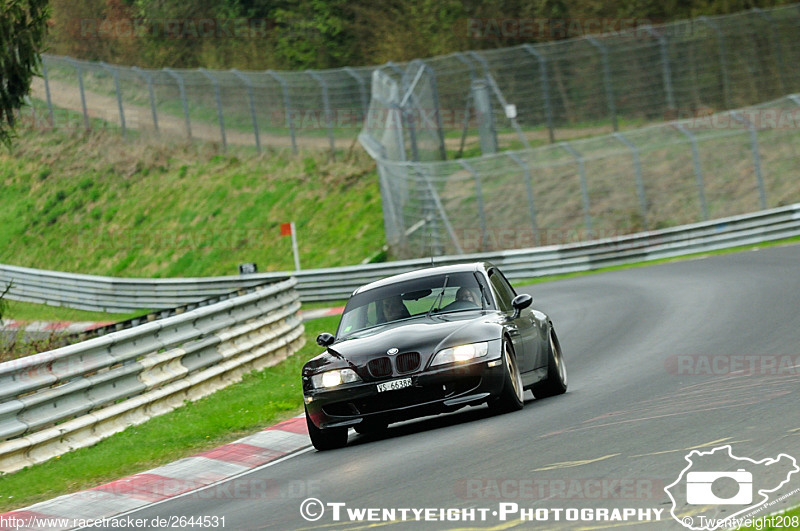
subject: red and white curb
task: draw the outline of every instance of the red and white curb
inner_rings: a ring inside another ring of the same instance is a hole
[[[305,416],[301,415],[234,442],[163,466],[87,490],[66,495],[22,509],[0,514],[0,531],[13,530],[49,531],[70,529],[78,525],[81,520],[109,518],[206,487],[244,473],[310,446]]]
[[[316,309],[300,311],[299,313],[301,318],[304,322],[310,320],[328,316],[340,315],[343,313],[344,307],[334,307],[332,308]]]
[[[80,322],[58,321],[51,322],[45,321],[36,321],[2,320],[0,323],[0,329],[8,331],[18,331],[28,333],[40,333],[38,334],[51,333],[76,334],[113,324],[113,321],[105,322]]]

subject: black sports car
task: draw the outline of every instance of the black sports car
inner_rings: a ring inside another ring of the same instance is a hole
[[[350,426],[360,433],[385,429],[389,423],[458,409],[465,406],[486,403],[499,412],[522,409],[524,389],[531,389],[536,399],[564,393],[567,388],[567,375],[558,339],[548,315],[530,308],[533,300],[529,294],[517,294],[498,268],[487,262],[430,268],[394,276],[362,286],[353,293],[344,310],[336,335],[321,333],[316,342],[326,351],[307,362],[301,373],[309,435],[316,449],[323,450],[346,446]]]

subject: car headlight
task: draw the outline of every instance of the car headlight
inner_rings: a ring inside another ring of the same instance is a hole
[[[361,381],[361,379],[354,370],[347,368],[346,369],[334,370],[323,372],[312,376],[312,383],[315,388],[332,388],[340,385],[344,383],[351,383]]]
[[[433,366],[469,361],[477,358],[484,357],[488,354],[488,342],[480,342],[453,347],[441,350],[435,356],[431,364]]]

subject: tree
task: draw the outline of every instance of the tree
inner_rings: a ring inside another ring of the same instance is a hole
[[[40,64],[40,55],[46,33],[48,13],[48,0],[0,0],[0,142],[9,144],[15,120],[14,112],[22,106],[25,96],[29,93],[31,81]]]
[[[7,302],[4,298],[10,290],[13,285],[10,281],[5,287],[0,295],[0,320],[2,320],[4,314],[7,308]]]

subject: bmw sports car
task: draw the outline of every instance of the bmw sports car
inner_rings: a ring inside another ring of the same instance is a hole
[[[524,389],[530,389],[537,399],[564,393],[567,388],[567,374],[559,342],[549,316],[530,307],[534,299],[528,294],[517,294],[499,269],[489,263],[473,263],[424,269],[394,276],[362,286],[353,293],[344,310],[336,335],[321,333],[316,342],[326,350],[305,364],[301,372],[307,423],[311,441],[316,449],[325,450],[346,446],[349,427],[361,434],[382,430],[390,423],[485,403],[499,413],[522,409]]]

